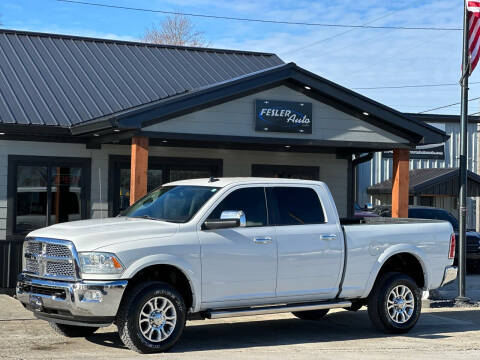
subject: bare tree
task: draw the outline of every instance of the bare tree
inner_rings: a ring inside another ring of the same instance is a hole
[[[146,29],[143,38],[144,41],[149,43],[173,45],[200,47],[207,47],[211,44],[204,38],[204,33],[200,31],[196,30],[195,26],[189,18],[183,15],[175,14],[176,15],[169,16],[162,22],[158,25],[152,25],[152,27]]]

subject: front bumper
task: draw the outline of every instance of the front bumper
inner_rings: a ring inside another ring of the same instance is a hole
[[[62,323],[74,325],[101,326],[107,326],[114,320],[127,284],[127,280],[107,281],[81,281],[75,282],[53,281],[32,277],[22,273],[18,279],[16,290],[17,299],[28,309],[34,312],[34,315],[42,319]]]
[[[458,268],[455,266],[450,266],[445,269],[443,280],[441,284],[441,286],[443,286],[455,280],[457,277]]]

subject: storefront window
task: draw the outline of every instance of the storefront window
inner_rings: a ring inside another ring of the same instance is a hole
[[[79,220],[81,219],[81,201],[82,188],[81,184],[82,176],[82,169],[74,167],[52,167],[51,186],[51,194],[52,204],[50,214],[50,223],[53,224],[63,222]]]
[[[62,160],[55,158],[40,157],[36,159],[32,157],[14,156],[9,163],[9,169],[14,175],[9,183],[9,198],[14,199],[15,203],[8,207],[13,210],[9,215],[7,233],[11,235],[19,234],[25,234],[33,230],[57,223],[83,219],[87,217],[86,202],[88,198],[86,189],[89,179],[89,159]]]
[[[213,176],[221,176],[221,161],[216,159],[199,159],[177,158],[149,157],[147,180],[147,191],[149,192],[166,183],[181,180],[197,178],[207,178]],[[130,158],[122,156],[112,156],[110,164],[111,174],[111,184],[113,197],[111,198],[112,204],[112,211],[111,215],[115,216],[130,206]]]
[[[129,206],[130,198],[130,178],[131,172],[129,168],[120,168],[120,191],[119,195],[120,199],[120,210],[124,210]],[[163,171],[161,170],[149,169],[147,173],[147,190],[148,192],[162,185],[163,183]]]
[[[39,166],[17,166],[16,200],[17,204],[16,209],[16,222],[15,226],[17,231],[23,233],[45,226],[47,223],[46,219],[47,211],[47,167]]]

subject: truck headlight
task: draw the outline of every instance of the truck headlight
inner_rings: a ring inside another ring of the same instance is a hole
[[[82,252],[84,253],[79,253],[79,257],[81,272],[85,274],[118,274],[123,272],[124,267],[119,260],[115,255],[111,253],[97,252]]]

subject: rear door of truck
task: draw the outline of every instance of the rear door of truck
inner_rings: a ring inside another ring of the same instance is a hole
[[[314,185],[297,184],[279,185],[275,184],[267,188],[267,195],[270,223],[274,224],[278,250],[278,263],[276,297],[304,297],[304,299],[326,299],[336,297],[342,273],[344,258],[344,249],[343,234],[339,224],[336,209],[330,202],[329,198],[322,187]]]

